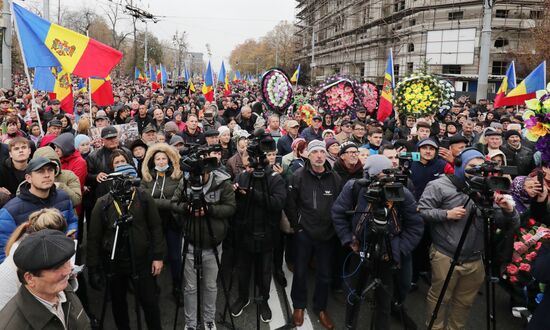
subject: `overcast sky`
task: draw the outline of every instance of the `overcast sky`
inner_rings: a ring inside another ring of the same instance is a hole
[[[148,24],[148,28],[161,40],[171,40],[176,31],[186,31],[191,51],[203,52],[207,60],[205,44],[209,43],[211,47],[213,68],[216,72],[219,68],[223,59],[227,63],[231,51],[235,46],[249,38],[257,38],[263,36],[275,26],[280,20],[294,21],[295,5],[295,0],[184,0],[139,0],[135,5],[161,17],[159,22],[155,24]],[[93,6],[97,13],[102,14],[105,12],[100,8],[113,4],[108,0],[61,0],[61,6],[75,10]],[[52,22],[56,22],[58,1],[50,0],[50,13]],[[28,0],[22,3],[25,6],[33,6],[42,10],[42,0]],[[130,20],[123,20],[123,26],[129,30]],[[142,30],[145,24],[140,23]],[[117,3],[121,0],[113,0]]]

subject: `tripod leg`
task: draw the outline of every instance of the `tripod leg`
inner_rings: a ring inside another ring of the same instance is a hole
[[[367,283],[367,271],[366,264],[362,264],[356,277],[352,279],[355,283],[353,291],[348,293],[348,298],[346,304],[345,325],[345,329],[356,329],[357,327],[358,316],[362,297],[361,296],[364,290]],[[354,255],[353,257],[356,261],[356,263],[360,263],[359,257]],[[351,269],[355,269],[357,267],[352,265]]]

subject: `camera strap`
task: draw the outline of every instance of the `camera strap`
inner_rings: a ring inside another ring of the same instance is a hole
[[[116,211],[119,216],[123,216],[121,215],[123,214],[120,206],[116,200],[113,200],[113,203]],[[127,210],[129,212],[131,206],[135,196],[136,192],[135,188],[132,194],[132,196],[128,205]]]

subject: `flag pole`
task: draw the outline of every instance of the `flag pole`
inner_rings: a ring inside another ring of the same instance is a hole
[[[35,91],[31,81],[27,63],[24,49],[22,43],[20,35],[20,31],[18,28],[17,20],[13,14],[12,16],[13,20],[17,33],[16,33],[20,49],[22,54],[24,69],[27,79],[31,93],[31,106],[34,112],[35,111],[41,134],[43,137],[44,133],[43,126],[40,117],[35,98]],[[11,1],[11,12],[14,13],[13,3]]]
[[[92,103],[91,86],[91,79],[89,76],[87,80],[88,82],[88,96],[89,100],[90,118],[90,122],[93,123],[93,119],[91,117],[92,113],[91,109],[92,107]],[[86,36],[89,37],[89,30],[86,31]]]

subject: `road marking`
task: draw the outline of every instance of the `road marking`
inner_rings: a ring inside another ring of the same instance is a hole
[[[276,286],[272,278],[271,283],[268,303],[272,311],[272,321],[269,323],[270,329],[276,329],[286,325],[285,315],[283,312],[282,306],[285,304],[281,302]]]
[[[288,283],[287,288],[286,286],[285,291],[291,310],[291,314],[293,310],[292,307],[292,302],[290,294],[291,290],[292,281],[293,277],[293,273],[288,270],[286,263],[284,263],[283,266],[283,270]],[[310,330],[314,330],[314,328],[308,313],[307,308],[304,312],[304,322],[302,326],[301,327],[297,327],[297,329]]]

